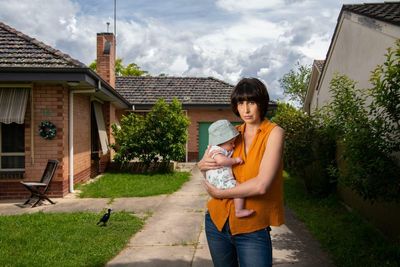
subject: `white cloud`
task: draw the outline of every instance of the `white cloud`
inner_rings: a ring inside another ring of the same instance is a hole
[[[226,26],[202,36],[196,40],[196,44],[210,50],[224,50],[228,48],[234,51],[253,50],[257,47],[257,45],[263,42],[270,42],[279,38],[283,31],[283,27],[275,23],[255,18],[250,18],[245,16],[238,21],[231,25]]]
[[[307,44],[299,48],[299,52],[300,51],[307,57],[311,59],[325,59],[327,51],[327,46],[328,48],[331,40],[325,36],[317,36],[313,35],[307,43]]]
[[[189,67],[186,60],[186,57],[179,55],[179,56],[175,58],[175,59],[172,63],[169,69],[170,70],[170,74],[177,76],[178,76],[185,72],[188,68]]]
[[[272,99],[282,98],[282,91],[279,86],[279,79],[299,62],[303,64],[310,64],[314,58],[321,59],[325,57],[342,3],[336,0],[326,0],[322,1],[310,0],[218,0],[214,2],[191,0],[184,0],[185,4],[181,7],[173,1],[153,0],[151,4],[145,1],[118,0],[120,9],[117,25],[117,56],[123,58],[125,64],[134,62],[155,76],[161,73],[177,76],[212,76],[234,84],[243,76],[258,77],[267,83]],[[106,21],[112,21],[112,1],[82,0],[29,0],[7,1],[0,1],[0,20],[22,32],[66,53],[87,64],[94,60],[96,55],[96,33],[106,31]],[[347,0],[348,4],[359,0]],[[363,0],[370,2],[377,0]]]
[[[221,8],[230,11],[238,12],[245,11],[253,10],[266,9],[270,9],[277,8],[283,5],[285,1],[279,0],[267,0],[269,1],[263,0],[217,0],[216,5]]]
[[[187,57],[193,50],[192,34],[189,32],[181,32],[177,33],[155,21],[150,20],[142,24],[137,23],[133,21],[127,22],[119,22],[118,26],[120,30],[117,39],[118,43],[117,45],[118,57],[124,58],[124,63],[134,62],[154,75],[157,75],[161,73],[177,75],[181,74],[188,69],[187,61]]]
[[[18,1],[2,1],[0,11],[0,17],[2,21],[18,29],[23,29],[24,33],[31,35],[33,37],[38,37],[38,39],[52,45],[54,45],[56,41],[70,35],[72,28],[67,26],[75,24],[75,15],[78,10],[78,6],[69,0],[52,1],[32,0],[20,0]]]

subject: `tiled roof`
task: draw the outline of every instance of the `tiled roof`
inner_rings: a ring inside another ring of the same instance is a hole
[[[320,72],[321,72],[324,66],[325,62],[325,60],[314,60],[313,64],[317,67]]]
[[[129,76],[125,77],[116,77],[116,90],[132,104],[136,105],[141,104],[145,105],[154,104],[159,98],[163,98],[168,102],[172,100],[175,96],[183,105],[194,105],[198,104],[207,105],[211,104],[226,105],[230,105],[230,96],[233,86],[227,83],[211,77],[206,78],[196,77],[140,77]]]
[[[354,13],[372,18],[378,20],[397,25],[400,25],[400,1],[395,2],[373,3],[358,4],[350,5],[343,5],[343,10],[349,11]]]
[[[40,68],[85,68],[86,65],[72,58],[68,55],[24,34],[5,24],[0,21],[0,67],[17,67]]]

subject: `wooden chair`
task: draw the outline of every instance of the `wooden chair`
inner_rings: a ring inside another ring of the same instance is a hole
[[[45,169],[41,179],[40,182],[22,182],[21,180],[21,184],[23,185],[30,191],[31,195],[25,202],[24,205],[28,204],[33,198],[38,198],[36,202],[32,205],[32,209],[34,207],[40,202],[44,200],[48,200],[51,204],[56,204],[51,200],[50,200],[46,194],[47,191],[49,187],[50,183],[54,176],[56,170],[59,163],[57,160],[48,160],[48,162]]]

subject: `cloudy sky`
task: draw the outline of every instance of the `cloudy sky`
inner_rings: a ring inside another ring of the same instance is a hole
[[[258,77],[266,83],[273,99],[282,99],[282,92],[278,80],[286,73],[295,67],[297,62],[301,64],[311,64],[313,59],[324,59],[333,33],[342,4],[377,2],[377,0],[239,0],[117,0],[117,56],[123,59],[124,64],[134,62],[153,75],[166,74],[170,76],[211,76],[234,84],[242,77]],[[0,0],[0,21],[65,53],[89,65],[96,57],[96,33],[108,31],[106,23],[110,22],[110,31],[114,30],[114,0]]]

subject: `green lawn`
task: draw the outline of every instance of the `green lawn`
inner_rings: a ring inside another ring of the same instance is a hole
[[[186,172],[176,172],[168,174],[147,174],[107,173],[105,174],[95,182],[84,185],[79,185],[77,189],[82,190],[80,197],[105,198],[130,197],[141,197],[172,193],[178,190],[182,185],[184,183],[189,180],[190,173]]]
[[[0,216],[0,266],[102,266],[122,250],[132,235],[138,231],[143,225],[142,220],[130,214],[123,212],[112,213],[108,225],[104,227],[97,226],[96,224],[103,213],[45,213],[40,212],[38,213],[21,215],[5,216]]]
[[[337,266],[344,267],[354,267],[361,266],[363,267],[400,266],[400,246],[389,242],[372,226],[355,213],[347,211],[335,196],[331,196],[325,199],[319,199],[311,197],[305,194],[305,190],[301,181],[285,174],[285,199],[286,205],[292,209],[298,218],[304,222],[312,234],[320,241],[321,245],[331,256]]]

